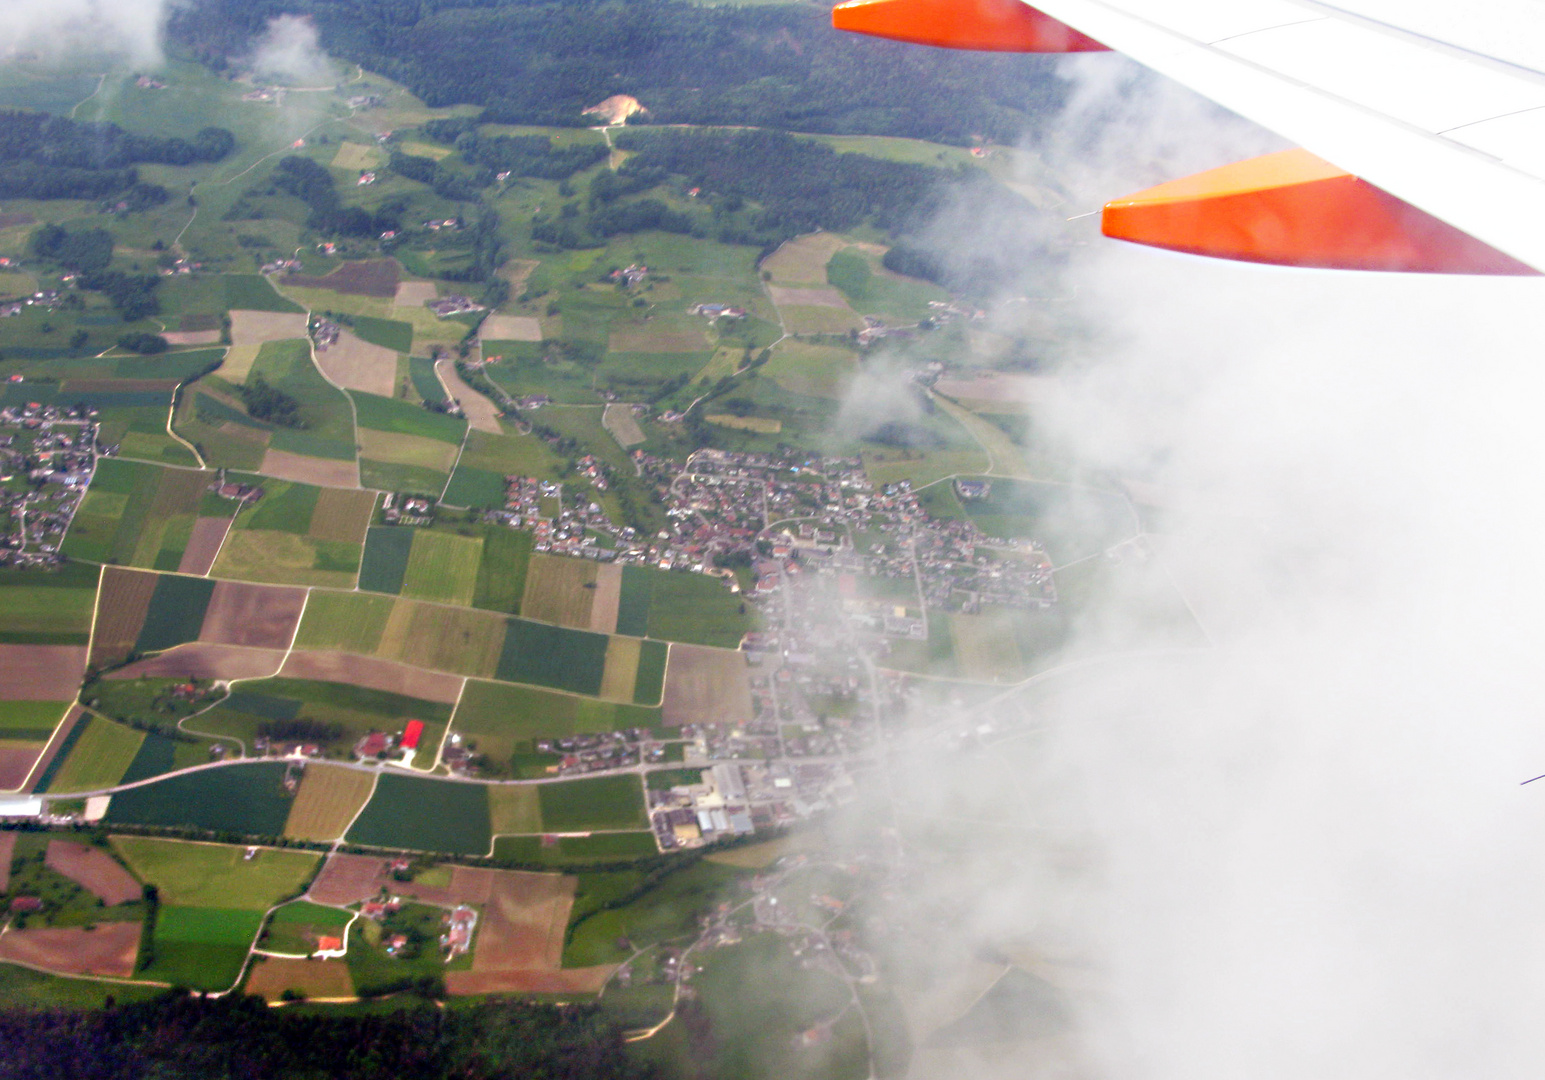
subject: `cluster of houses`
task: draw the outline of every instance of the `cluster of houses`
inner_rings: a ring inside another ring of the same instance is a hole
[[[607,276],[610,281],[629,288],[637,287],[647,279],[649,272],[647,265],[633,264],[624,268],[612,270]]]
[[[654,790],[649,793],[651,823],[661,850],[696,847],[726,837],[752,834],[756,828],[748,801],[745,783],[738,764],[720,763],[702,771],[698,782],[674,786],[664,791]]]
[[[429,301],[426,306],[438,316],[443,318],[458,314],[475,312],[484,310],[484,306],[465,296],[459,295],[450,295],[435,300]]]
[[[711,321],[723,318],[738,320],[748,318],[748,313],[744,308],[716,303],[700,303],[688,309],[690,314],[706,317]]]
[[[50,565],[61,560],[57,550],[84,496],[95,467],[98,428],[92,410],[78,408],[64,409],[36,402],[0,408],[0,530],[0,566]]]
[[[363,761],[376,761],[395,756],[401,765],[410,765],[418,750],[425,724],[419,719],[408,719],[402,732],[395,735],[379,731],[371,731],[356,742],[354,749],[355,755]]]

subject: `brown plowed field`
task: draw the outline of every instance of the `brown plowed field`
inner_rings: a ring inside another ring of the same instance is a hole
[[[101,899],[104,905],[113,906],[142,898],[142,888],[138,881],[112,857],[99,848],[60,839],[52,839],[46,850],[45,865],[69,878]]]
[[[453,873],[453,889],[461,889],[464,876],[468,878],[465,888],[480,884],[487,893],[475,947],[472,967],[474,972],[557,969],[561,967],[564,938],[577,881],[565,875],[479,869],[458,867]],[[486,884],[470,880],[473,875],[486,875]]]
[[[753,719],[746,662],[743,654],[733,650],[674,643],[670,647],[663,697],[663,721],[670,726],[712,723],[738,725],[749,723]]]
[[[288,648],[305,603],[307,592],[304,588],[275,586],[219,581],[215,585],[199,635],[199,642],[281,650]]]
[[[197,642],[176,647],[157,656],[131,664],[106,675],[109,679],[136,678],[140,676],[227,680],[269,677],[276,673],[283,659],[283,651]]]
[[[300,339],[308,337],[307,316],[303,313],[287,313],[232,310],[230,314],[232,325],[231,335],[234,346],[254,346],[273,341]]]
[[[493,434],[503,434],[498,419],[499,411],[492,401],[466,384],[457,371],[451,359],[443,359],[435,363],[435,371],[445,389],[460,405],[471,428]]]
[[[388,860],[376,857],[335,852],[327,860],[308,892],[308,897],[319,904],[346,905],[374,898],[389,880]]]
[[[459,971],[446,973],[445,979],[448,992],[457,995],[469,995],[503,993],[516,994],[598,994],[616,965],[585,968],[550,970]]]
[[[396,385],[397,353],[392,349],[364,341],[348,330],[341,330],[336,342],[325,349],[317,349],[315,354],[317,365],[331,382],[346,388],[386,397],[392,397]]]
[[[849,307],[842,295],[836,288],[798,288],[783,286],[769,285],[768,290],[775,304],[781,308],[790,306],[845,308]]]
[[[98,666],[123,659],[131,650],[141,630],[158,578],[154,573],[109,566],[104,569],[98,600],[91,663]]]
[[[346,964],[341,960],[290,959],[274,957],[257,957],[245,987],[247,993],[260,995],[270,1001],[277,1000],[286,989],[300,990],[309,998],[345,998],[354,996],[354,987]]]
[[[33,645],[0,644],[0,701],[65,701],[74,699],[85,670],[87,649],[82,646]]]
[[[283,279],[283,284],[299,288],[320,288],[348,294],[385,298],[395,298],[399,277],[399,266],[394,259],[375,259],[348,262],[324,276],[289,274]]]
[[[358,471],[356,462],[312,457],[269,448],[265,450],[260,470],[261,474],[281,479],[321,486],[358,488]]]
[[[141,931],[140,922],[99,923],[92,931],[82,927],[42,928],[8,931],[0,935],[0,960],[16,961],[64,974],[86,974],[128,978],[133,975]]]
[[[609,338],[609,350],[616,352],[670,353],[686,353],[708,351],[711,347],[701,330],[693,328],[671,330],[650,326],[629,328],[613,331]]]
[[[430,671],[384,659],[340,652],[293,651],[285,662],[282,673],[284,677],[342,683],[420,698],[424,700],[454,704],[459,696],[464,680],[462,676]]]
[[[25,783],[45,748],[45,744],[26,742],[0,742],[0,791],[16,791]]]
[[[178,572],[203,576],[208,574],[231,523],[230,519],[222,518],[198,517],[194,522],[190,539],[178,566]]]
[[[619,606],[622,580],[622,566],[614,564],[603,564],[598,567],[588,629],[610,635],[615,632]]]
[[[405,281],[399,283],[394,294],[393,306],[404,307],[421,307],[438,296],[437,285],[431,281]]]
[[[56,729],[43,751],[36,760],[35,776],[39,779],[60,751],[66,739],[77,724],[82,722],[85,715],[84,711],[78,704],[69,710],[64,720]]]
[[[218,328],[210,330],[184,330],[163,332],[160,336],[164,337],[168,343],[175,346],[208,345],[220,343],[221,332]]]
[[[376,499],[375,492],[334,488],[325,488],[319,492],[317,504],[314,510],[308,535],[314,539],[358,543],[364,542]]]
[[[15,831],[0,832],[0,892],[8,891],[11,866],[16,842],[18,835]]]
[[[542,338],[540,322],[536,317],[491,314],[484,321],[480,329],[480,335],[484,340],[495,341],[539,342]]]

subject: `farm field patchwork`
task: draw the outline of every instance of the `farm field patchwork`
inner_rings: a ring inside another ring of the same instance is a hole
[[[463,676],[431,671],[376,657],[340,652],[311,652],[298,650],[290,653],[285,660],[281,674],[288,678],[344,684],[362,689],[406,696],[449,705],[457,700],[463,680]]]
[[[534,542],[532,533],[492,527],[484,535],[482,561],[479,568],[473,601],[475,607],[519,615]]]
[[[45,855],[45,866],[72,880],[94,895],[107,907],[129,903],[142,898],[142,889],[139,881],[105,851],[98,847],[58,838],[49,839]]]
[[[377,655],[419,667],[477,677],[490,677],[505,661],[506,620],[492,613],[424,603],[407,599],[397,599],[383,632]]]
[[[249,529],[234,529],[227,538],[212,572],[216,576],[261,583],[326,586],[348,588],[354,585],[360,563],[361,545],[335,541],[319,541],[290,532]]]
[[[359,577],[359,588],[366,591],[396,595],[401,592],[412,548],[415,529],[398,526],[371,526],[366,536]]]
[[[134,646],[135,652],[153,652],[197,640],[216,584],[213,580],[161,574],[156,583],[143,623]]]
[[[66,554],[75,559],[167,570],[178,569],[191,537],[195,518],[214,508],[204,497],[216,474],[188,469],[174,469],[121,458],[102,459],[62,546]]]
[[[204,991],[225,991],[231,988],[239,977],[249,949],[262,923],[262,912],[247,909],[215,907],[187,907],[161,904],[152,932],[152,961],[141,973],[147,978]]]
[[[347,328],[342,328],[334,342],[325,348],[318,346],[315,350],[316,364],[328,381],[345,389],[389,397],[395,390],[398,353],[407,349],[397,350],[367,341]],[[405,327],[411,338],[411,325],[395,324]]]
[[[634,728],[657,728],[660,723],[660,710],[583,698],[559,692],[496,682],[469,680],[454,715],[453,730],[477,745],[477,750],[499,766],[508,766],[514,755],[532,753],[535,739],[565,737],[583,733],[597,733]]]
[[[201,642],[271,649],[287,649],[293,637],[306,604],[307,594],[304,589],[220,581],[215,584],[206,609],[198,637]]]

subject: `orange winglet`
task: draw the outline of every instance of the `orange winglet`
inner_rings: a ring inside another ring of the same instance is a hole
[[[964,50],[1053,53],[1107,51],[1105,46],[1018,0],[853,0],[837,5],[832,12],[833,24],[837,29],[912,43]]]
[[[1244,261],[1317,268],[1499,275],[1535,275],[1536,270],[1419,209],[1299,148],[1243,161],[1161,185],[1105,204],[1101,229],[1106,236],[1173,250]]]

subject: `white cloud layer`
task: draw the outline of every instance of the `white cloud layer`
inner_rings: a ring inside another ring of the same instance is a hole
[[[1031,416],[1075,457],[1164,493],[1163,532],[1152,540],[1215,644],[1189,656],[1112,665],[1033,701],[1026,712],[1044,731],[1038,742],[964,759],[954,774],[935,755],[924,764],[934,791],[907,797],[923,812],[1019,822],[1018,834],[961,827],[975,845],[996,834],[1014,837],[981,860],[964,844],[932,869],[953,921],[984,942],[1023,941],[1078,957],[1080,975],[1064,983],[1073,1016],[1074,1075],[1140,1080],[1528,1078],[1545,1058],[1545,784],[1519,786],[1545,769],[1545,558],[1545,382],[1537,329],[1545,293],[1540,281],[1308,272],[1221,263],[1135,248],[1091,235],[1061,280],[1089,340],[1055,404]],[[1155,181],[1270,147],[1271,137],[1225,123],[1166,87],[1136,96],[1119,60],[1085,61],[1053,166],[1094,203]],[[983,1046],[979,1075],[1022,1078],[1056,1070],[1035,1044],[1003,1061]],[[1017,806],[972,804],[1010,754],[1021,779]],[[923,1054],[912,1076],[925,1080],[960,1074]]]
[[[161,60],[161,31],[168,7],[168,0],[6,0],[3,13],[8,43],[20,50],[31,50],[53,56],[66,51],[123,53],[133,64],[152,65]]]
[[[299,86],[327,86],[337,79],[325,52],[320,48],[317,28],[307,16],[281,15],[268,21],[266,33],[255,43],[250,65],[257,78]]]

